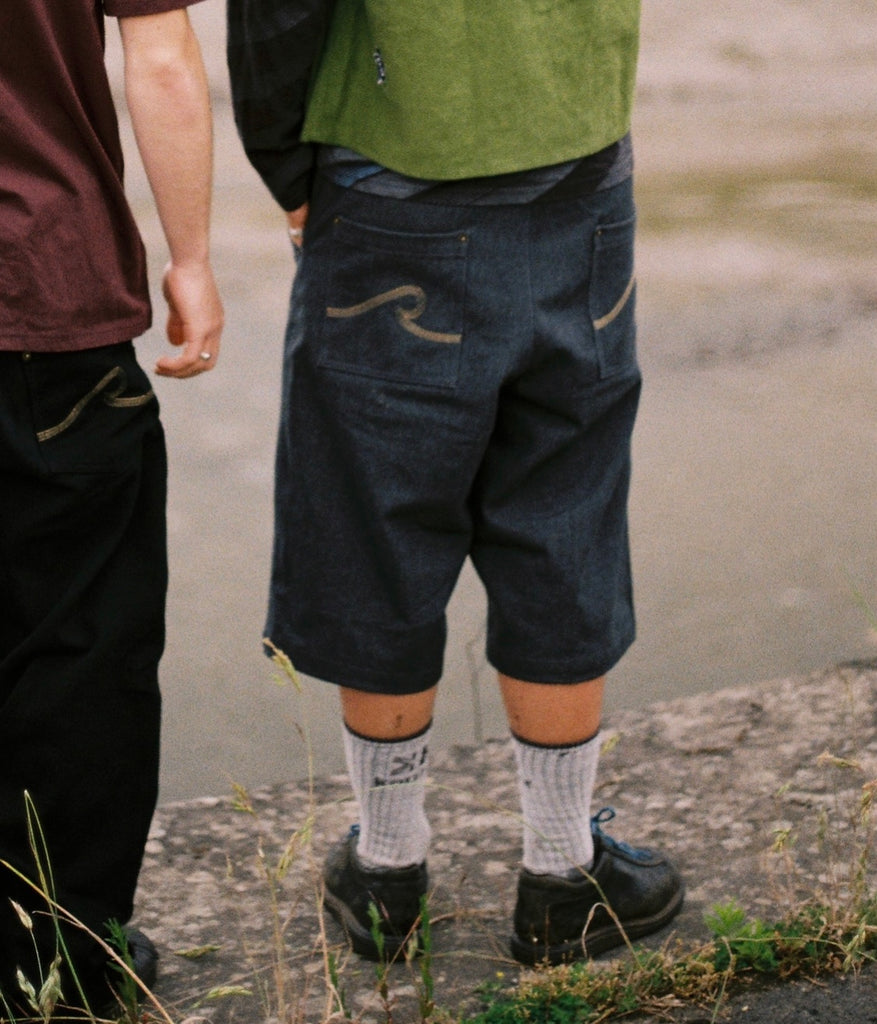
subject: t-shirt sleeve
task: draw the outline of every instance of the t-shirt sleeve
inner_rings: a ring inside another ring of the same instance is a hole
[[[118,18],[125,17],[131,17],[158,14],[187,7],[201,0],[104,0],[103,4],[105,13],[109,16]]]

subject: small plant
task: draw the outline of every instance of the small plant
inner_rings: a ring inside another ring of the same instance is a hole
[[[341,974],[338,961],[333,951],[329,950],[326,955],[327,965],[327,971],[329,980],[330,990],[333,995],[338,1006],[338,1010],[345,1021],[350,1020],[350,1013],[347,1004],[345,992],[341,983]]]
[[[286,959],[285,936],[290,917],[282,912],[283,881],[295,859],[295,854],[301,843],[305,842],[310,831],[310,821],[307,821],[304,832],[293,832],[276,861],[269,858],[263,836],[258,835],[256,847],[256,858],[260,874],[265,883],[269,904],[269,918],[272,932],[270,973],[273,985],[270,991],[263,984],[263,999],[267,1009],[281,1021],[287,1021],[290,1011],[290,998],[288,990],[288,969]],[[238,812],[248,814],[258,823],[258,816],[248,792],[243,786],[235,784],[233,806]]]
[[[774,929],[757,919],[749,920],[744,909],[734,900],[726,904],[717,906],[704,918],[714,937],[715,949],[714,965],[718,971],[726,971],[733,967],[738,971],[749,970],[764,973],[769,973],[777,970],[779,963],[777,956],[777,933]]]
[[[420,979],[419,994],[419,1009],[421,1024],[427,1024],[435,1011],[434,988],[434,980],[432,971],[433,953],[431,926],[432,922],[428,904],[428,898],[425,893],[420,899],[419,975]]]
[[[60,955],[56,954],[47,971],[40,969],[41,977],[38,991],[19,967],[16,972],[18,986],[28,1005],[36,1015],[36,1019],[43,1022],[50,1022],[59,1003],[62,999],[60,970],[62,961]],[[33,937],[33,921],[21,906],[12,901],[15,911],[23,925]],[[37,949],[35,939],[33,948]]]
[[[392,1024],[392,1007],[389,988],[389,969],[390,965],[385,959],[385,942],[380,911],[374,902],[369,902],[368,909],[370,921],[370,933],[377,951],[377,960],[375,968],[377,991],[386,1016],[387,1024]]]
[[[31,795],[25,790],[24,797],[29,843],[35,866],[35,881],[8,862],[0,859],[0,865],[41,898],[46,903],[46,911],[40,911],[51,919],[54,936],[54,953],[47,968],[41,962],[32,919],[25,909],[13,901],[13,907],[22,925],[30,934],[33,941],[39,975],[36,984],[18,968],[17,975],[18,986],[32,1014],[25,1017],[16,1016],[10,1005],[11,993],[0,993],[0,1024],[47,1024],[51,1021],[68,1019],[83,1020],[96,1024],[103,1019],[90,1006],[65,942],[64,928],[78,930],[102,949],[109,965],[119,975],[119,992],[124,1021],[149,1021],[174,1024],[167,1012],[134,972],[125,930],[116,922],[108,922],[109,943],[58,902],[46,839]],[[66,971],[75,992],[78,1009],[74,1013],[66,1003],[61,987],[62,968]],[[148,1016],[138,1008],[140,995],[148,998],[155,1012]]]
[[[64,997],[61,988],[61,967],[67,964],[82,1005],[88,1010],[88,1004],[68,954],[61,926],[62,920],[71,920],[70,916],[63,912],[55,900],[56,892],[46,838],[31,794],[25,790],[23,795],[29,847],[34,861],[36,883],[6,861],[0,861],[3,867],[41,896],[46,904],[46,912],[53,922],[54,948],[50,964],[46,968],[41,961],[32,918],[23,907],[13,901],[13,907],[22,925],[30,934],[36,956],[35,960],[39,974],[38,979],[28,978],[19,966],[16,972],[18,986],[27,1004],[36,1015],[35,1020],[47,1022],[52,1020]],[[2,999],[10,1020],[15,1020],[4,994]]]
[[[724,979],[703,949],[684,954],[664,949],[654,951],[635,948],[631,958],[609,964],[598,964],[588,961],[539,970],[520,984],[514,992],[499,997],[494,987],[490,994],[492,1001],[482,1012],[466,1020],[465,1024],[518,1024],[523,1021],[539,1024],[586,1024],[625,1016],[638,1011],[660,1014],[684,1001],[695,1002],[716,998],[722,989]]]
[[[117,920],[111,920],[107,924],[111,944],[116,951],[120,961],[112,964],[112,968],[118,979],[116,992],[123,1020],[129,1024],[137,1024],[139,1015],[138,1004],[140,993],[135,973],[133,957],[131,953],[125,928]]]
[[[308,788],[310,796],[310,810],[304,822],[291,833],[279,854],[275,856],[268,853],[268,844],[261,828],[257,811],[245,787],[233,784],[233,809],[250,816],[259,828],[256,845],[256,862],[268,896],[271,937],[271,960],[268,972],[269,981],[263,980],[261,971],[257,971],[261,999],[267,1016],[286,1024],[296,1019],[297,996],[292,992],[286,940],[286,935],[293,912],[283,910],[284,884],[290,870],[300,857],[306,856],[310,848],[315,817],[313,790],[314,777],[312,752],[307,729],[298,728],[299,734],[305,744],[308,768]],[[280,686],[292,686],[297,693],[302,692],[301,681],[289,658],[266,639],[265,643],[271,651],[271,659],[277,670],[273,680]],[[327,959],[327,982],[331,993],[338,994],[338,962]],[[222,994],[253,994],[237,986],[233,989],[224,989]]]

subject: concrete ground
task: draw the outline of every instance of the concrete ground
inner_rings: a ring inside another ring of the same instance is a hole
[[[862,824],[862,801],[877,783],[877,662],[659,703],[645,710],[620,710],[608,716],[595,807],[613,806],[618,817],[604,828],[619,839],[664,850],[673,858],[687,882],[686,904],[673,925],[647,943],[692,951],[709,939],[703,914],[732,900],[763,921],[776,921],[808,897],[840,908],[854,863],[875,839],[873,818]],[[356,1024],[385,1024],[373,965],[347,954],[341,930],[319,910],[319,867],[331,842],[345,833],[355,816],[345,778],[339,775],[220,797],[163,806],[156,818],[143,871],[136,920],[163,950],[157,994],[180,1021],[188,1017],[217,1024],[268,1024],[278,1017],[278,977],[283,979],[290,1023],[322,1024],[336,1008],[326,974],[330,956],[339,966],[335,985]],[[437,1005],[452,1014],[478,1009],[478,988],[488,982],[510,987],[523,976],[507,946],[522,841],[511,745],[494,740],[481,746],[454,746],[431,768],[426,806],[434,832],[430,858],[433,977]],[[866,1024],[877,1019],[877,975],[870,969],[861,974],[728,989],[727,998],[702,1005],[667,1004],[665,1019],[682,1022]],[[392,968],[388,979],[396,1024],[416,1022],[419,974],[403,964]],[[788,831],[791,840],[784,853],[772,852],[779,834]],[[877,882],[874,860],[867,858],[866,884]]]

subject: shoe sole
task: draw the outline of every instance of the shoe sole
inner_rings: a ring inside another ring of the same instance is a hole
[[[681,911],[685,893],[684,886],[680,886],[673,898],[659,913],[650,917],[623,923],[623,934],[614,923],[597,930],[587,932],[575,941],[550,945],[523,941],[517,934],[513,934],[510,941],[511,953],[517,961],[528,966],[547,965],[554,966],[577,959],[593,958],[620,946],[658,931],[669,923]]]
[[[383,953],[380,952],[370,929],[365,929],[345,903],[333,894],[329,889],[324,888],[324,904],[329,913],[343,928],[353,951],[364,958],[377,962],[394,960],[403,949],[411,942],[417,943],[417,931],[402,936],[384,933]]]

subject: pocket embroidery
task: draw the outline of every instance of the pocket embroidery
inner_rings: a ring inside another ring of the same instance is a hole
[[[89,393],[77,402],[62,421],[54,426],[38,432],[36,436],[39,443],[51,440],[71,427],[91,401],[100,396],[106,405],[117,408],[130,408],[144,405],[154,397],[154,392],[151,388],[143,394],[126,397],[121,396],[127,384],[127,378],[123,369],[117,366],[108,372]]]
[[[362,315],[388,303],[407,298],[414,298],[414,306],[409,308],[398,304],[394,311],[398,322],[403,329],[416,336],[429,341],[458,345],[463,335],[433,331],[424,328],[415,322],[424,313],[427,303],[427,297],[424,289],[419,286],[411,284],[396,287],[350,307],[326,307],[326,316],[333,318],[352,318]]]
[[[622,295],[614,307],[605,315],[593,321],[594,329],[601,330],[610,325],[621,313],[631,296],[636,282],[635,274],[632,274],[628,283]]]

